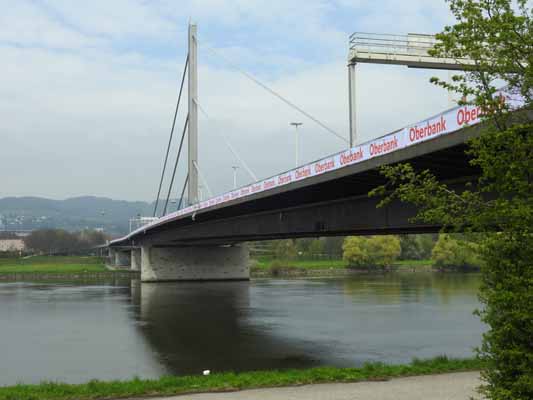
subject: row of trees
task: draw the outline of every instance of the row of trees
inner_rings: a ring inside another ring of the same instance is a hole
[[[478,243],[480,235],[468,238],[460,234],[418,234],[414,235],[375,236],[371,237],[338,237],[311,239],[281,240],[269,242],[262,250],[275,259],[284,261],[299,259],[311,260],[322,259],[344,259],[351,268],[375,268],[388,269],[398,260],[431,260],[434,267],[440,270],[451,270],[464,271],[479,270],[482,262],[480,255],[481,250]]]
[[[277,240],[265,242],[262,244],[257,244],[251,249],[256,251],[257,256],[265,255],[280,260],[293,260],[298,258],[311,260],[318,259],[341,259],[343,252],[342,248],[344,237],[325,237],[317,239],[308,238],[302,239]]]
[[[27,249],[35,252],[44,254],[67,253],[73,253],[93,248],[99,245],[106,243],[107,238],[104,233],[92,230],[86,230],[79,232],[70,232],[60,229],[43,229],[41,230],[36,230],[24,238],[25,245]]]

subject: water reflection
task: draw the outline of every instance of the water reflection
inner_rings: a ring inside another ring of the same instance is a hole
[[[361,278],[345,279],[344,288],[345,293],[351,295],[356,302],[362,302],[384,304],[410,301],[423,302],[424,300],[435,301],[442,305],[450,304],[453,299],[464,298],[471,300],[478,291],[480,283],[479,274],[458,274],[452,273],[448,274],[424,273],[397,273],[399,274],[368,275]]]
[[[478,276],[458,274],[398,274],[381,276],[362,275],[352,278],[326,279],[269,279],[246,282],[143,284],[133,281],[38,283],[0,283],[0,385],[47,380],[82,382],[91,379],[127,379],[133,376],[154,377],[164,374],[198,373],[204,369],[233,371],[311,367],[320,365],[353,366],[367,361],[408,362],[414,357],[426,358],[441,354],[457,357],[471,356],[473,347],[479,344],[483,326],[471,313],[479,305],[477,300]]]
[[[197,373],[204,369],[234,371],[277,368],[295,368],[322,365],[348,366],[361,365],[364,361],[408,362],[414,357],[425,358],[443,354],[456,357],[470,356],[474,347],[478,345],[483,327],[472,312],[478,305],[476,294],[479,283],[478,275],[399,274],[380,276],[365,275],[348,279],[263,280],[251,282],[137,284],[132,293],[139,291],[138,328],[169,373],[178,374]]]
[[[140,292],[139,298],[135,299],[139,305],[137,317],[141,323],[136,325],[156,352],[161,363],[173,374],[197,373],[205,369],[218,371],[227,370],[237,371],[259,369],[284,368],[300,368],[318,365],[318,361],[308,356],[306,352],[298,352],[299,345],[284,338],[273,335],[265,326],[261,327],[253,321],[250,304],[250,282],[188,283],[140,283],[133,284],[132,293]]]

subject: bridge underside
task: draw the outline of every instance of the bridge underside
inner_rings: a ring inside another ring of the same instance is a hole
[[[124,238],[112,242],[111,248],[132,250],[132,267],[141,269],[141,278],[145,281],[172,280],[220,280],[245,279],[249,278],[248,253],[246,248],[236,245],[243,242],[290,238],[351,235],[370,235],[438,232],[440,226],[412,222],[417,210],[411,206],[396,201],[383,208],[377,208],[380,198],[371,198],[367,195],[371,190],[387,182],[379,170],[379,166],[410,162],[417,171],[429,170],[442,182],[447,182],[450,188],[460,191],[479,175],[479,170],[471,165],[465,152],[467,140],[479,135],[484,124],[480,124],[375,157],[331,171],[209,207],[185,216],[172,216]],[[118,263],[123,258],[117,256]]]
[[[416,213],[415,207],[396,202],[384,208],[378,208],[379,198],[368,198],[368,191],[386,182],[376,167],[355,174],[337,173],[337,177],[319,178],[315,184],[294,188],[265,197],[254,199],[238,204],[208,211],[195,215],[194,220],[190,217],[168,223],[161,227],[153,230],[139,240],[155,245],[182,246],[195,245],[226,245],[249,241],[256,241],[274,239],[344,235],[368,235],[437,232],[441,227],[410,222]],[[455,146],[413,157],[407,153],[403,155],[418,170],[431,169],[440,179],[450,182],[450,186],[460,189],[478,173],[469,163],[465,155],[465,145],[462,143]],[[396,162],[402,160],[402,154],[391,154],[389,158]],[[405,149],[402,153],[412,152],[414,149]]]

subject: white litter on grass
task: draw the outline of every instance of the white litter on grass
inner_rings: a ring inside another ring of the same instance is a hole
[[[210,370],[204,370],[203,373],[204,376],[210,375]]]

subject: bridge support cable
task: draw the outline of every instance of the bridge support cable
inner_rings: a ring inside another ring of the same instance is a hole
[[[185,191],[186,190],[189,178],[189,174],[187,174],[181,193],[180,200],[177,209],[176,209],[177,211],[180,210],[182,205]]]
[[[188,114],[184,125],[180,143],[178,152],[176,158],[171,179],[169,185],[167,196],[165,203],[163,212],[162,216],[166,215],[167,208],[175,177],[176,172],[180,157],[181,151],[183,146],[184,140],[186,134],[189,121],[189,117]]]
[[[215,133],[216,133],[222,138],[229,149],[234,156],[241,164],[246,171],[255,182],[259,181],[255,174],[231,144],[227,137],[222,133],[215,129]],[[205,117],[209,120],[211,120],[210,116],[207,113],[203,107],[196,101],[198,108]]]
[[[165,173],[167,164],[174,131],[178,112],[186,75],[188,67],[189,61],[189,55],[187,54],[185,65],[183,71],[179,93],[177,101],[173,120],[166,152],[163,168],[161,175],[158,191],[156,196],[154,209],[153,213],[153,217],[156,217],[157,209],[158,205]]]
[[[248,79],[271,94],[315,123],[347,144],[351,142],[340,134],[313,116],[272,89],[247,72],[238,67],[235,63],[218,51],[212,47],[204,43],[199,43],[205,48],[210,51],[217,56],[225,60],[228,65],[240,73]]]
[[[208,193],[209,197],[213,197],[213,194],[208,185],[207,181],[201,171],[196,161],[193,162],[195,168],[198,173],[198,174]]]

